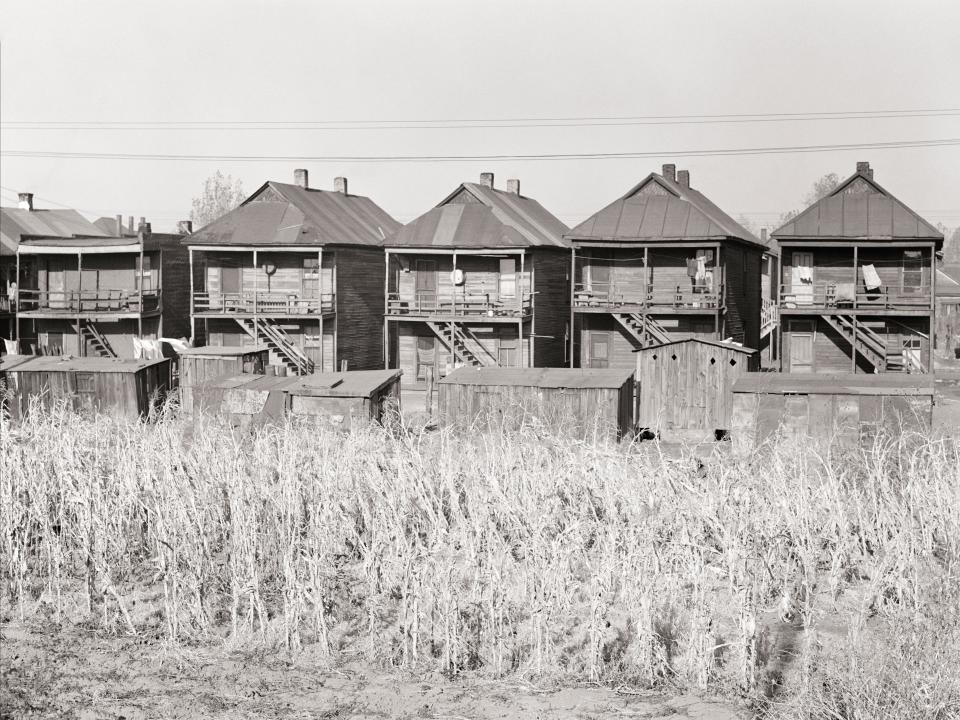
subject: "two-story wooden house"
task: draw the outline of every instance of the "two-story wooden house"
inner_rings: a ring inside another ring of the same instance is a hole
[[[269,345],[271,364],[283,364],[294,374],[339,370],[345,361],[349,370],[383,369],[382,311],[384,300],[383,240],[401,225],[367,197],[349,194],[346,178],[336,178],[334,192],[309,188],[307,171],[297,169],[294,184],[268,181],[238,207],[185,239],[191,256],[192,279],[191,320],[197,344],[220,346]]]
[[[831,192],[773,233],[781,248],[782,262],[779,309],[782,334],[782,369],[789,372],[834,373],[931,372],[932,364],[931,332],[935,326],[935,252],[942,246],[943,234],[875,182],[869,163],[859,162],[855,173]]]
[[[423,382],[430,367],[438,379],[460,366],[553,367],[564,365],[569,303],[569,247],[562,237],[568,228],[535,200],[520,194],[519,180],[509,180],[506,190],[495,189],[493,173],[482,173],[480,183],[463,183],[432,209],[406,225],[386,240],[387,275],[384,331],[387,367],[403,369],[406,386]]]
[[[666,164],[660,173],[652,173],[625,194],[578,225],[565,236],[572,244],[571,324],[574,336],[569,358],[572,367],[632,367],[636,365],[635,349],[689,337],[718,341],[729,339],[755,349],[761,340],[761,258],[769,249],[701,193],[691,187],[689,171],[676,172],[675,165]]]

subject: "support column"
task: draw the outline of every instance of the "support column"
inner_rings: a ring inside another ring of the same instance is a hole
[[[926,368],[928,373],[934,373],[934,345],[936,341],[936,296],[935,292],[936,284],[936,247],[935,243],[931,243],[930,247],[931,265],[931,272],[929,288],[930,298],[930,313],[928,323],[928,333],[929,337],[928,341],[927,362]]]
[[[253,307],[253,318],[255,338],[259,337],[258,312],[258,287],[259,283],[258,266],[258,251],[254,247],[252,255],[252,263],[254,272]],[[241,267],[240,286],[241,302],[243,299],[242,268]]]
[[[85,343],[83,339],[82,332],[82,252],[78,250],[77,254],[78,266],[78,284],[77,327],[78,355],[82,357],[86,355]],[[66,288],[66,278],[64,278],[64,285]]]
[[[523,343],[524,300],[523,285],[523,281],[525,266],[525,251],[520,251],[520,272],[516,284],[519,295],[520,307],[520,318],[518,340],[518,348],[520,352],[520,359],[521,367],[530,367],[532,364],[532,344],[533,340],[532,333],[530,338],[531,346],[531,356],[524,352]],[[534,321],[531,316],[531,323]]]
[[[389,351],[390,328],[389,321],[389,300],[390,260],[390,250],[385,250],[385,271],[384,294],[384,317],[383,340],[383,349],[384,369],[389,369],[389,360],[390,362]]]
[[[18,245],[16,257],[16,273],[15,277],[16,287],[16,295],[14,299],[16,304],[15,311],[13,315],[13,321],[15,326],[14,331],[14,338],[17,342],[17,349],[22,352],[22,348],[19,348],[20,330],[19,316],[21,311],[21,304],[20,300],[21,290],[21,276],[20,253]],[[39,291],[39,282],[38,289]]]
[[[571,265],[569,283],[570,290],[569,337],[569,364],[570,368],[574,368],[575,356],[575,294],[576,260],[576,249],[574,246],[571,250]]]
[[[852,346],[851,373],[856,374],[856,357],[857,351],[856,344],[858,337],[858,328],[859,320],[856,314],[857,302],[858,257],[858,246],[854,245],[853,250],[853,305],[854,313],[852,316],[853,321],[852,336]]]
[[[190,329],[191,335],[190,340],[191,344],[195,344],[195,339],[196,335],[195,328],[195,288],[194,265],[193,248],[188,248],[189,263],[190,285]]]
[[[142,321],[144,308],[143,303],[143,268],[144,264],[143,239],[143,235],[141,232],[140,237],[139,264],[137,270],[138,309],[137,326],[138,324],[138,338],[142,339],[143,333],[143,325]]]

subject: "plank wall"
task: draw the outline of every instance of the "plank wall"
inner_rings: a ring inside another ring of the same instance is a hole
[[[568,363],[568,356],[570,296],[569,274],[570,266],[570,253],[566,250],[538,249],[531,250],[526,262],[532,264],[534,300],[534,315],[532,323],[533,341],[533,367],[565,367]]]
[[[383,250],[379,248],[344,247],[336,248],[336,272],[337,314],[336,318],[337,348],[337,368],[345,359],[349,370],[364,370],[383,369],[384,363],[383,332],[385,267]]]

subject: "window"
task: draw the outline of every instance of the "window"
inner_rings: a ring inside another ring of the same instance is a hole
[[[501,298],[515,298],[517,293],[517,285],[516,262],[515,258],[500,259],[499,276],[499,293]]]
[[[145,254],[142,258],[142,265],[140,265],[140,260],[139,255],[137,261],[138,266],[137,279],[138,287],[139,287],[146,291],[152,290],[152,276],[151,257]]]
[[[515,367],[519,366],[518,339],[514,338],[502,339],[499,340],[498,355],[498,364],[502,367]]]
[[[320,270],[318,257],[304,257],[302,267],[302,293],[305,298],[314,298],[319,296],[319,286]]]
[[[923,283],[923,260],[921,251],[904,251],[902,263],[902,290],[906,293],[918,293],[922,289]]]

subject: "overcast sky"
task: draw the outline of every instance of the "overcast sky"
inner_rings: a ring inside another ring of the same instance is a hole
[[[0,110],[2,151],[283,156],[512,155],[682,151],[960,139],[960,113],[928,117],[562,127],[326,130],[230,129],[13,129],[12,122],[281,122],[586,118],[960,109],[960,3],[952,1],[774,2],[570,2],[521,0],[480,2],[240,1],[141,2],[0,0]],[[523,189],[572,227],[667,161],[690,170],[693,184],[733,216],[745,214],[761,225],[773,225],[781,212],[797,207],[815,179],[828,172],[849,176],[858,160],[870,160],[878,181],[933,223],[960,226],[960,145],[949,146],[736,156],[431,162],[376,162],[68,159],[3,156],[0,171],[4,205],[16,204],[15,191],[34,191],[38,207],[72,206],[89,215],[144,215],[160,230],[187,216],[205,178],[219,169],[241,179],[248,193],[268,179],[291,181],[295,166],[308,167],[312,186],[331,190],[334,176],[347,175],[352,193],[367,195],[404,223],[432,207],[459,183],[493,170],[500,188],[508,177],[520,177]]]

